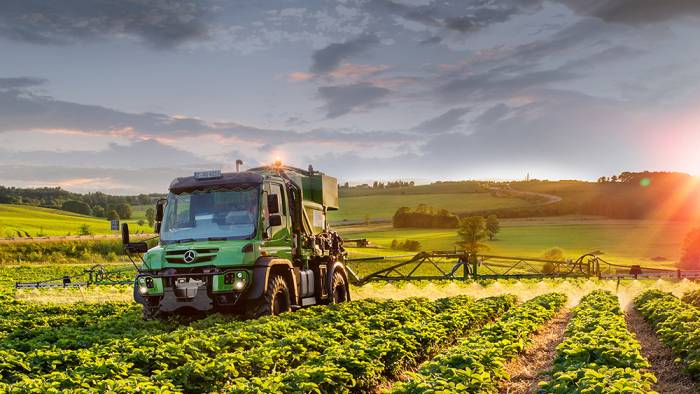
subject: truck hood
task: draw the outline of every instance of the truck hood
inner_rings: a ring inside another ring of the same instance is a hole
[[[144,268],[154,270],[165,268],[188,268],[212,266],[229,267],[247,265],[252,265],[259,254],[259,243],[249,240],[228,240],[224,241],[198,241],[175,244],[159,245],[149,250],[144,257],[146,264]],[[247,247],[248,252],[243,252],[243,248],[252,243],[252,247]]]

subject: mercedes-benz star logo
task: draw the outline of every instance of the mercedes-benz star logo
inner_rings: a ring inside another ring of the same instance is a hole
[[[190,263],[194,262],[197,258],[197,252],[194,250],[190,250],[186,251],[183,257],[184,262],[186,263]]]

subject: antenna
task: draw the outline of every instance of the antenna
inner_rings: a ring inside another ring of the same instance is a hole
[[[237,159],[235,163],[236,167],[236,172],[240,172],[240,167],[243,163],[243,161],[239,159]]]

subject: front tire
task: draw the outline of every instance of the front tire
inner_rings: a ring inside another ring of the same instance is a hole
[[[349,288],[348,284],[345,278],[339,270],[336,270],[333,275],[331,283],[330,302],[332,304],[336,304],[350,301],[350,297]]]
[[[289,288],[286,281],[282,275],[275,275],[270,279],[264,296],[254,302],[252,308],[248,311],[247,315],[252,318],[255,318],[268,315],[276,316],[282,313],[291,311],[291,298]]]

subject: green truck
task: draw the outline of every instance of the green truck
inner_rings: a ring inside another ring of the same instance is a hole
[[[134,299],[143,306],[143,316],[147,319],[175,313],[188,313],[194,311],[228,311],[252,317],[277,314],[312,305],[346,302],[351,300],[345,263],[346,254],[341,237],[328,226],[327,211],[339,209],[337,180],[313,169],[303,170],[276,163],[271,166],[256,168],[241,172],[223,173],[219,171],[196,172],[193,176],[178,178],[171,182],[167,198],[156,202],[156,231],[160,237],[159,245],[149,249],[145,242],[129,242],[128,226],[122,225],[122,240],[129,255],[140,254],[142,260],[134,285]]]

